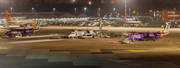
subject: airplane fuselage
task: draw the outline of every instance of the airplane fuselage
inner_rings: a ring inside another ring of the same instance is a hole
[[[10,36],[20,34],[22,35],[26,35],[34,33],[34,29],[13,29],[13,30],[6,32],[5,35]]]
[[[8,20],[8,22],[7,20],[8,24],[19,25],[28,24],[35,23],[36,25],[37,21],[27,20]]]
[[[136,40],[148,38],[156,38],[163,37],[165,35],[163,33],[157,32],[154,32],[150,33],[137,33],[128,35],[125,39],[134,40]]]

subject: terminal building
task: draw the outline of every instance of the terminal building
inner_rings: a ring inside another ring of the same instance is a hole
[[[86,20],[84,21],[88,20],[88,16],[82,13],[75,13],[61,12],[9,12],[10,16],[16,20],[25,20],[23,19],[29,20],[33,20],[48,21],[75,21],[82,20],[80,21],[84,20]],[[0,24],[5,24],[6,22],[6,16],[5,12],[1,12],[0,15]]]
[[[180,11],[176,10],[162,10],[161,12],[162,18],[161,16],[161,20],[179,20],[180,18]]]

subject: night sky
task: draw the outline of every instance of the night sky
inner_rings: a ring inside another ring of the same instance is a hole
[[[32,3],[32,5],[29,5],[30,0],[13,0],[14,2],[15,3],[11,3],[11,0],[0,0],[0,12],[4,12],[5,8],[6,9],[10,11],[10,7],[13,7],[13,11],[16,12],[31,12],[31,8],[34,7],[36,12],[51,12],[53,11],[52,8],[56,8],[56,12],[68,12],[72,13],[74,12],[74,8],[77,8],[77,12],[80,13],[84,13],[85,11],[83,10],[85,6],[87,9],[91,8],[90,13],[92,16],[96,16],[97,14],[98,8],[101,8],[101,13],[102,15],[107,14],[109,14],[113,12],[113,8],[116,8],[116,11],[122,15],[124,15],[125,11],[124,10],[124,0],[114,0],[114,4],[93,4],[90,6],[87,4],[82,3],[78,4],[67,4],[63,3],[59,4],[55,2],[57,0],[44,0],[49,2],[48,4],[40,2],[42,1],[40,0],[33,0],[37,2]],[[127,0],[127,8],[131,8],[131,12],[133,11],[137,11],[139,13],[144,14],[150,10],[155,10],[153,11],[167,9],[174,9],[175,6],[178,11],[180,9],[179,4],[180,4],[180,0]],[[87,13],[88,13],[88,9],[86,12]],[[22,4],[22,6],[19,5]],[[39,4],[38,5],[38,6],[35,5]],[[75,0],[77,1],[79,0]],[[7,2],[9,3],[6,3]]]

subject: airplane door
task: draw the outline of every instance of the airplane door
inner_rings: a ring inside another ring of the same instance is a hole
[[[149,38],[149,34],[148,32],[146,36]]]

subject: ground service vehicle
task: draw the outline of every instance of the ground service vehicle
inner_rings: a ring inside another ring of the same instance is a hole
[[[81,37],[84,39],[90,39],[94,37],[90,34],[85,34]]]

